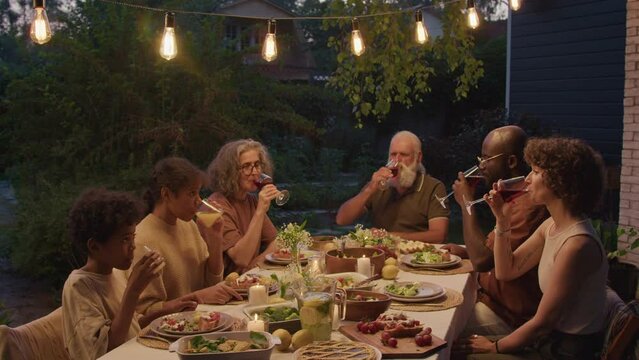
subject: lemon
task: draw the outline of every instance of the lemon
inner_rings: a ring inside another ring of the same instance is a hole
[[[299,314],[300,319],[305,325],[312,326],[318,323],[322,320],[322,316],[317,309],[313,307],[309,307],[305,305],[300,310],[300,316]]]
[[[277,350],[282,352],[286,351],[289,347],[291,343],[291,335],[287,330],[283,329],[277,329],[271,334],[280,338],[281,344],[277,345],[276,348]]]
[[[399,272],[399,268],[395,265],[385,265],[382,269],[381,273],[384,280],[385,279],[390,280],[395,279]]]
[[[313,336],[311,332],[307,329],[303,329],[298,331],[292,336],[292,345],[294,350],[296,350],[300,348],[313,342]]]
[[[392,257],[388,257],[384,262],[385,265],[397,265],[397,259]]]

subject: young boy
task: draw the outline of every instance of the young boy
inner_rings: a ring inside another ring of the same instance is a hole
[[[158,312],[140,317],[134,311],[140,294],[150,281],[157,276],[164,265],[164,259],[155,251],[148,252],[133,267],[128,283],[112,275],[113,268],[124,270],[131,268],[135,246],[135,228],[142,215],[142,207],[138,200],[128,193],[109,191],[105,189],[90,189],[81,195],[69,213],[69,231],[72,242],[87,255],[87,262],[82,268],[72,271],[65,283],[62,296],[64,339],[67,350],[73,359],[95,359],[137,335],[141,327],[145,327],[151,320],[163,314]]]

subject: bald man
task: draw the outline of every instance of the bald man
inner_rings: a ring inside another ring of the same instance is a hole
[[[443,247],[464,258],[470,258],[475,270],[479,273],[479,285],[478,302],[463,334],[502,335],[510,333],[534,315],[541,298],[541,292],[539,288],[536,267],[518,279],[511,281],[498,281],[493,272],[494,265],[493,253],[494,231],[484,235],[475,214],[462,210],[463,236],[466,249],[450,244]],[[510,125],[492,130],[484,139],[479,164],[479,170],[488,187],[499,180],[527,175],[528,168],[523,159],[523,152],[527,138],[526,134],[520,127]],[[512,229],[510,240],[513,251],[522,244],[549,215],[544,206],[533,205],[528,196],[524,195],[513,200]],[[460,172],[453,186],[455,200],[465,210],[463,198],[472,199],[476,197],[474,190],[464,177]]]
[[[351,224],[364,214],[368,213],[374,227],[385,229],[393,234],[405,239],[434,243],[441,243],[445,241],[448,232],[449,214],[448,209],[443,208],[436,199],[435,194],[440,197],[445,196],[445,187],[440,181],[428,175],[422,163],[422,147],[420,139],[414,134],[408,131],[401,131],[394,135],[391,141],[389,149],[389,159],[396,159],[399,163],[397,176],[393,177],[391,170],[386,167],[382,167],[372,174],[371,179],[357,195],[347,201],[339,208],[336,219],[337,224],[342,225]]]

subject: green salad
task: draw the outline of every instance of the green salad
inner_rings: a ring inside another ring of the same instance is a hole
[[[411,261],[412,263],[427,264],[431,264],[442,263],[444,259],[443,258],[442,254],[437,252],[433,252],[423,251],[424,252],[419,252],[415,253],[413,258]]]
[[[419,284],[414,283],[401,285],[397,283],[392,283],[385,287],[387,293],[400,296],[412,297],[417,295],[419,291]]]
[[[263,317],[270,322],[288,321],[289,320],[299,319],[299,313],[297,309],[292,307],[284,306],[277,307],[268,307],[264,309]]]
[[[266,337],[260,333],[251,331],[250,336],[250,341],[234,340],[223,337],[216,339],[207,339],[202,336],[195,336],[188,342],[186,352],[191,353],[220,353],[245,351],[253,349],[265,349],[268,347],[269,343]]]

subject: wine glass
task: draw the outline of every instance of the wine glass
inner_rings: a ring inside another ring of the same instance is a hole
[[[200,220],[206,227],[210,227],[223,215],[223,211],[219,205],[219,204],[202,199],[200,209],[196,213],[196,215]]]
[[[509,202],[524,194],[528,192],[527,186],[524,181],[526,176],[519,176],[512,178],[498,181],[499,187],[498,193],[502,196],[505,202]],[[467,212],[472,215],[471,209],[473,205],[481,202],[485,201],[484,197],[471,201],[466,200],[464,196],[464,202]],[[491,200],[492,198],[490,195],[489,197]]]
[[[258,189],[258,193],[266,184],[273,184],[273,181],[272,177],[262,172],[254,182]],[[275,199],[276,205],[280,206],[284,205],[290,198],[290,194],[288,190],[281,190],[278,195]]]
[[[476,165],[466,170],[463,174],[472,187],[474,186],[482,180],[484,176],[478,175],[472,175],[480,168]],[[445,202],[448,198],[454,194],[453,190],[443,197],[439,197],[436,193],[435,196],[443,208],[447,208]]]
[[[391,159],[393,158],[389,159],[385,166],[387,168],[391,170],[393,178],[397,176],[398,175],[399,167],[399,161],[396,159]],[[390,179],[383,179],[379,181],[379,185],[380,189],[385,190],[388,188]]]

